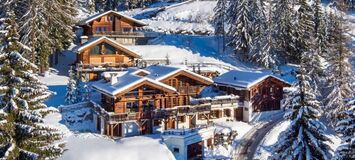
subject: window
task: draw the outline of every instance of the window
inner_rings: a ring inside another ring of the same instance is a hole
[[[108,44],[104,44],[105,49],[105,53],[108,54],[115,54],[117,50],[115,50],[117,49],[112,46]]]
[[[96,27],[96,32],[101,32],[101,27]]]
[[[123,27],[123,32],[131,32],[131,28],[129,28],[125,27],[124,29]]]
[[[186,122],[186,117],[184,116],[179,116],[178,119],[179,122],[184,123]]]
[[[101,54],[101,45],[98,45],[90,49],[90,54],[92,55],[96,55]]]
[[[113,20],[113,16],[108,16],[107,19],[108,22],[112,22]]]
[[[106,27],[102,27],[102,30],[103,32],[106,31]]]
[[[175,148],[174,146],[173,151],[174,152],[179,153],[179,148]]]

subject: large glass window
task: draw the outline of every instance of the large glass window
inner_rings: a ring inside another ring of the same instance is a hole
[[[98,45],[90,49],[90,54],[93,55],[101,54],[101,45]]]
[[[131,28],[125,28],[127,27],[123,28],[123,32],[131,32]]]
[[[104,44],[106,52],[105,50],[106,55],[107,54],[115,54],[117,50],[115,50],[117,49],[112,46],[108,44]]]

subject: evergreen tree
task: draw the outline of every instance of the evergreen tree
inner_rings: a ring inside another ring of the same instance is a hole
[[[312,51],[313,48],[314,50],[314,31],[315,25],[313,19],[314,21],[313,11],[311,7],[307,2],[307,0],[300,0],[298,4],[299,8],[296,14],[297,14],[297,21],[294,26],[295,30],[294,36],[295,40],[295,51],[293,51],[292,55],[293,55],[289,61],[295,63],[299,64],[300,60],[298,56],[297,57],[298,53],[300,53]]]
[[[235,52],[240,54],[241,58],[245,60],[248,59],[248,54],[253,44],[253,40],[255,36],[256,36],[260,33],[259,31],[261,23],[260,24],[259,18],[262,17],[260,10],[260,5],[259,1],[249,0],[241,0],[239,1],[231,1],[230,7],[228,14],[230,18],[228,21],[230,26],[228,34],[231,38],[229,45],[233,46]]]
[[[295,90],[290,93],[287,97],[285,101],[285,107],[291,109],[284,117],[292,122],[291,123],[287,130],[282,133],[279,138],[278,143],[275,147],[275,159],[314,159],[325,160],[331,158],[331,149],[325,142],[331,140],[326,137],[324,132],[326,128],[319,120],[321,115],[320,106],[320,102],[316,100],[316,96],[315,95],[310,87],[309,82],[310,77],[306,74],[305,65],[302,59],[302,62],[300,66],[300,70],[297,76],[298,78],[298,82],[295,86]],[[303,57],[305,53],[301,56]]]
[[[354,81],[354,76],[351,65],[349,62],[349,58],[352,57],[352,53],[348,46],[350,42],[346,34],[345,34],[347,29],[345,25],[346,23],[342,17],[331,14],[330,17],[330,23],[331,29],[329,32],[329,40],[330,44],[329,51],[327,57],[327,61],[329,64],[327,68],[326,73],[328,80],[329,93],[326,93],[325,105],[327,116],[331,121],[333,125],[336,124],[338,114],[346,109],[346,106],[344,102],[345,99],[353,96],[354,91],[350,84]]]
[[[32,48],[32,52],[27,57],[31,59],[32,63],[36,63],[40,68],[41,72],[43,72],[47,70],[49,66],[48,59],[50,55],[56,52],[67,48],[70,44],[74,38],[75,34],[73,32],[72,27],[75,23],[74,18],[76,12],[74,0],[54,0],[50,1],[42,0],[22,0],[19,5],[23,5],[26,11],[26,12],[20,15],[24,15],[19,18],[20,26],[21,42],[28,46]]]
[[[80,98],[76,96],[78,96],[78,92],[77,87],[75,74],[73,69],[72,66],[68,72],[69,72],[69,77],[67,86],[67,90],[65,98],[65,103],[68,104],[74,104],[78,102],[78,98]]]
[[[60,138],[60,135],[53,129],[45,126],[42,119],[45,113],[46,106],[44,102],[51,94],[46,86],[42,84],[32,70],[37,67],[22,56],[24,50],[29,50],[29,47],[27,47],[18,41],[19,37],[16,29],[17,27],[14,14],[8,11],[7,17],[2,19],[0,29],[0,65],[1,63],[0,72],[0,144],[0,157],[7,159],[52,159],[60,155],[63,149],[51,143]]]
[[[254,39],[254,44],[251,49],[250,53],[250,59],[255,62],[261,66],[268,68],[273,68],[279,63],[278,56],[278,51],[274,37],[274,32],[273,15],[272,8],[273,4],[269,1],[267,6],[267,10],[266,13],[268,14],[267,18],[269,18],[265,21],[266,20],[260,20],[259,23],[266,23],[266,26],[263,27],[263,25],[258,25],[261,27],[257,30],[260,30],[260,34],[255,36]]]
[[[215,30],[215,35],[217,35],[219,39],[218,40],[222,39],[222,53],[224,52],[225,44],[225,26],[227,14],[227,10],[226,10],[228,2],[226,1],[228,0],[218,0],[216,7],[214,9],[214,14],[215,12],[213,19],[214,26]]]
[[[275,14],[272,15],[272,23],[273,29],[275,34],[274,35],[275,42],[277,45],[278,50],[280,50],[281,56],[279,57],[279,61],[282,62],[292,62],[292,59],[295,59],[293,55],[297,54],[296,50],[296,46],[294,40],[294,27],[295,17],[292,16],[296,14],[295,13],[292,8],[291,4],[291,0],[273,0],[272,3],[273,7],[271,12]]]
[[[90,89],[86,82],[85,82],[82,80],[86,78],[84,77],[83,76],[81,72],[77,72],[76,82],[77,94],[77,104],[78,102],[82,102],[89,101],[90,99]]]
[[[335,153],[334,159],[337,160],[346,160],[355,159],[355,108],[355,98],[347,103],[347,105],[346,109],[339,114],[339,119],[340,119],[337,124],[336,130],[340,135],[342,140],[341,144],[337,149]]]
[[[215,6],[214,11],[215,15],[214,13],[213,21],[215,29],[215,35],[223,35],[224,37],[225,31],[225,25],[227,13],[226,9],[227,7],[227,0],[218,0],[216,7]]]

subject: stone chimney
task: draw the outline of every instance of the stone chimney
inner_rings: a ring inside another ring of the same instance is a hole
[[[80,39],[80,43],[83,44],[87,42],[88,40],[88,36],[81,36]]]

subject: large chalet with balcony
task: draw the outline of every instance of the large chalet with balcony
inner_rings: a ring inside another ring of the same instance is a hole
[[[112,10],[91,16],[79,22],[77,25],[82,28],[83,36],[90,37],[88,38],[95,37],[106,36],[122,44],[145,44],[149,38],[145,33],[141,31],[143,27],[147,25],[146,23]]]
[[[119,71],[124,70],[129,67],[133,67],[136,66],[137,62],[140,58],[138,54],[132,51],[115,41],[109,38],[102,36],[104,37],[96,37],[89,40],[83,43],[80,47],[76,49],[77,55],[76,63],[77,65],[76,69],[86,75],[88,80],[95,80],[99,79],[102,72],[113,71]]]
[[[186,112],[197,112],[202,113],[210,111],[210,108],[202,105],[192,108],[188,107],[192,97],[196,97],[207,86],[213,84],[212,80],[187,70],[179,68],[164,66],[155,65],[142,69],[130,68],[126,71],[117,73],[107,74],[104,79],[97,82],[92,85],[93,89],[101,93],[101,105],[107,114],[98,114],[96,119],[94,118],[101,133],[115,137],[120,137],[134,135],[153,133],[159,130],[177,128],[179,121],[182,123],[187,121],[188,117],[184,114],[178,115],[177,106],[182,106],[179,113]],[[187,125],[193,125],[192,123]]]

